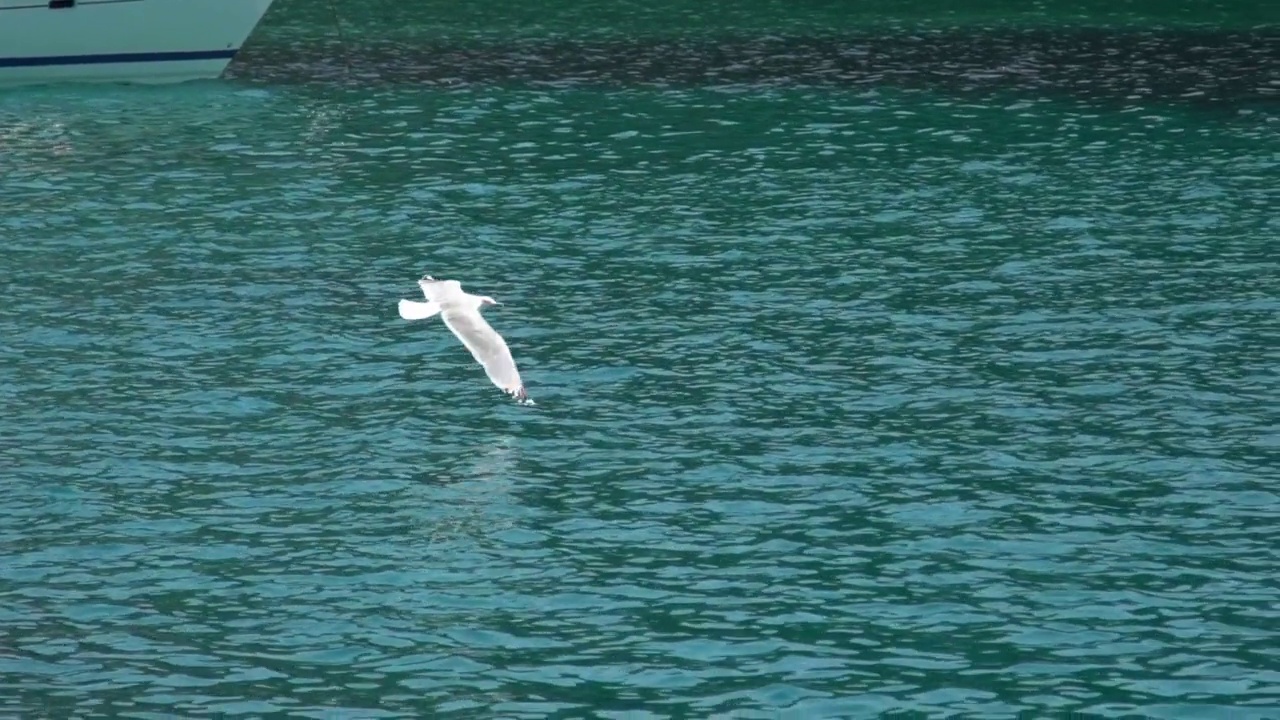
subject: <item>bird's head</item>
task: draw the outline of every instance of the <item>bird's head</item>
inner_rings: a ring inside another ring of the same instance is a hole
[[[502,304],[491,297],[487,296],[479,296],[479,301],[482,306],[491,305],[500,305]]]

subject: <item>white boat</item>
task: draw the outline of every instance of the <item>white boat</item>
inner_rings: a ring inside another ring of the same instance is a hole
[[[0,0],[0,86],[95,81],[149,83],[167,83],[219,77],[269,8],[273,0]]]

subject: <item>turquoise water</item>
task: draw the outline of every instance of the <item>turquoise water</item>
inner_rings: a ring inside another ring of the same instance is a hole
[[[857,66],[859,38],[738,36],[719,46],[668,40],[440,40],[436,55],[403,39],[436,28],[426,16],[349,12],[346,61],[307,45],[330,31],[316,8],[278,7],[228,81],[163,88],[37,88],[0,94],[0,407],[0,718],[214,717],[679,718],[1065,717],[1280,718],[1280,495],[1280,290],[1277,116],[1266,63],[1276,36],[1256,31],[1087,31],[965,29],[886,41],[888,49]],[[497,391],[440,322],[405,323],[394,308],[426,271],[505,302],[486,316],[507,337],[537,407],[519,407]],[[358,26],[374,20],[407,28],[399,39],[363,40]]]

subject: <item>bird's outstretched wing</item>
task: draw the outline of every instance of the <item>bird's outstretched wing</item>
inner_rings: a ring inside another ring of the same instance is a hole
[[[527,396],[515,362],[505,341],[487,322],[477,310],[450,307],[440,314],[444,323],[467,348],[478,363],[482,365],[491,381],[498,387],[520,400],[526,400]]]
[[[460,300],[463,296],[460,282],[456,280],[438,280],[426,276],[417,282],[427,301],[438,303],[442,305],[454,301]]]

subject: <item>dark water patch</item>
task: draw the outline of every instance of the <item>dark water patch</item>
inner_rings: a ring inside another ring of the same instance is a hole
[[[1280,93],[1280,33],[1264,30],[1243,32],[1074,30],[1070,31],[1022,30],[976,31],[956,29],[895,35],[785,36],[726,37],[685,40],[625,40],[583,41],[552,39],[459,43],[434,40],[413,43],[363,40],[343,43],[269,44],[247,48],[228,71],[233,78],[262,83],[383,83],[451,87],[474,85],[541,86],[624,86],[697,87],[720,85],[842,87],[885,85],[967,93],[1000,90],[1029,90],[1125,100],[1172,100],[1193,103],[1260,103],[1272,108]]]
[[[454,0],[326,0],[275,0],[260,30],[263,35],[325,35],[340,31],[349,36],[464,38],[571,37],[685,37],[725,32],[798,34],[965,27],[1040,28],[1218,28],[1247,29],[1280,24],[1276,4],[1249,0],[1059,0],[1051,3],[1011,0],[959,3],[949,0],[715,0],[531,0],[519,3]]]

